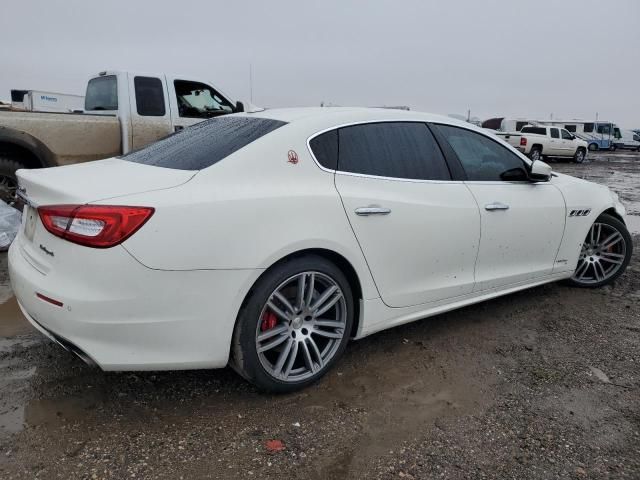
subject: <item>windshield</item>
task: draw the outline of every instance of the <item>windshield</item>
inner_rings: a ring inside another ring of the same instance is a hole
[[[89,81],[87,88],[85,99],[85,110],[118,110],[117,85],[117,79],[115,75],[109,75],[94,78]]]
[[[286,124],[286,122],[265,118],[225,116],[207,120],[192,126],[141,149],[120,157],[125,160],[137,163],[183,170],[200,170],[210,166],[265,135]]]

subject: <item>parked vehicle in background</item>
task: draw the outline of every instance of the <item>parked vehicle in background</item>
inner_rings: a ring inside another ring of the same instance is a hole
[[[0,110],[0,198],[9,204],[15,197],[16,180],[15,171],[21,168],[37,168],[64,165],[115,156],[140,148],[183,128],[209,118],[245,110],[241,102],[234,102],[212,84],[185,76],[158,74],[143,74],[115,71],[103,71],[88,81],[85,98],[84,113],[46,113],[23,111]]]
[[[615,150],[615,140],[620,136],[618,127],[612,122],[608,121],[581,121],[575,120],[571,121],[557,120],[543,120],[536,122],[537,124],[555,126],[563,128],[577,136],[579,138],[587,142],[590,151],[605,150]]]
[[[579,139],[574,135],[565,129],[540,125],[526,125],[519,132],[513,133],[504,133],[496,132],[497,135],[503,139],[533,160],[538,160],[546,157],[567,158],[571,158],[578,163],[582,163],[586,157],[587,149],[587,143]]]
[[[616,139],[614,146],[618,149],[624,149],[640,151],[640,134],[630,130],[619,129],[619,138]]]
[[[519,118],[515,119],[502,117],[498,117],[494,118],[491,118],[481,122],[480,126],[486,129],[495,130],[501,132],[519,132],[524,126],[538,123],[534,120]]]
[[[15,90],[14,88],[11,92],[11,108],[14,110],[67,113],[74,112],[81,112],[84,108],[84,96],[51,92],[32,90]]]
[[[632,254],[632,240],[625,225],[625,210],[617,196],[606,187],[553,172],[543,161],[532,161],[490,134],[468,123],[441,116],[395,110],[344,108],[280,109],[215,118],[123,157],[44,171],[20,170],[19,178],[26,207],[24,223],[8,253],[9,274],[19,306],[33,326],[85,360],[108,370],[154,370],[225,367],[229,362],[245,378],[264,389],[283,392],[299,389],[316,381],[336,364],[350,338],[361,338],[378,331],[541,284],[565,279],[579,287],[598,287],[610,283],[625,271]]]

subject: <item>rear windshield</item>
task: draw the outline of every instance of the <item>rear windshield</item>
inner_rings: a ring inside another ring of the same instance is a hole
[[[93,78],[88,83],[85,99],[85,110],[118,110],[117,83],[117,79],[115,75],[110,75]]]
[[[125,160],[137,163],[182,170],[201,170],[210,166],[265,135],[286,124],[286,122],[266,118],[225,116],[207,120],[192,126],[180,132],[171,135],[153,144],[120,157]]]
[[[521,133],[528,133],[533,134],[546,135],[546,128],[544,127],[526,127],[522,128]]]

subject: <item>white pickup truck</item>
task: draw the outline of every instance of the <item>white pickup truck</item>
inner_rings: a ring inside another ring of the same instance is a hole
[[[139,148],[193,124],[215,116],[244,111],[244,105],[240,102],[234,102],[217,88],[207,82],[181,76],[144,74],[116,71],[104,71],[89,80],[86,90],[84,113],[58,113],[0,110],[0,199],[8,203],[14,199],[17,185],[15,171],[21,168],[37,168],[63,165],[119,155]]]
[[[533,125],[526,125],[518,132],[510,133],[494,132],[499,136],[533,160],[539,160],[546,157],[571,158],[577,163],[582,163],[587,155],[587,142],[579,139],[574,135],[565,129],[553,126]]]

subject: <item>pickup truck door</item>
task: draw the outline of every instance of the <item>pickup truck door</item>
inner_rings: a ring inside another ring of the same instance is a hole
[[[573,156],[576,150],[575,141],[572,135],[566,129],[561,129],[560,131],[562,143],[562,151],[561,155],[566,156]]]
[[[167,77],[167,87],[170,98],[172,130],[179,131],[189,126],[210,118],[234,112],[234,105],[225,95],[207,83],[175,77]]]
[[[548,139],[549,142],[548,155],[562,155],[563,149],[562,144],[562,140],[560,136],[559,129],[554,127],[549,128],[549,132]]]
[[[129,74],[129,86],[130,116],[132,139],[131,149],[141,148],[166,136],[171,132],[171,120],[167,92],[163,78],[152,76],[133,75]]]
[[[532,282],[552,273],[556,257],[564,232],[566,208],[562,194],[551,182],[532,183],[527,178],[525,162],[516,154],[486,135],[460,127],[437,125],[437,129],[447,141],[466,174],[465,184],[476,200],[480,212],[481,224],[480,246],[475,267],[475,291],[483,291]]]

